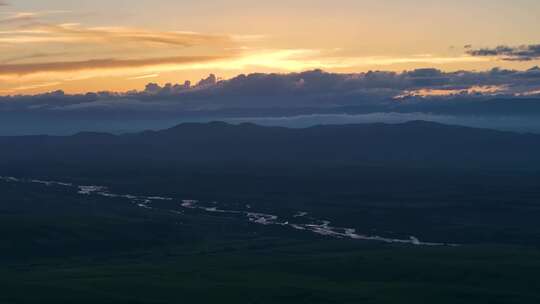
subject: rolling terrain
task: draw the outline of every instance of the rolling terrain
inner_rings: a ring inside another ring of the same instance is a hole
[[[532,303],[540,300],[536,278],[540,270],[540,229],[536,223],[540,213],[540,176],[536,169],[538,136],[480,130],[418,122],[399,125],[324,126],[298,130],[218,123],[181,125],[168,130],[121,135],[87,133],[64,137],[3,137],[0,179],[0,226],[3,233],[0,264],[1,303],[215,303],[402,303],[405,297],[421,303]]]

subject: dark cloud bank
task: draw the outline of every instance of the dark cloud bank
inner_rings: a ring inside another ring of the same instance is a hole
[[[32,96],[12,96],[0,97],[0,123],[2,135],[47,133],[52,134],[65,134],[85,130],[117,132],[166,127],[180,122],[217,120],[236,121],[250,121],[266,124],[283,124],[291,126],[302,126],[321,123],[360,122],[384,121],[397,122],[418,119],[431,120],[457,124],[522,131],[540,132],[540,83],[540,68],[535,67],[525,71],[495,69],[485,72],[464,71],[447,73],[434,69],[420,69],[401,73],[385,72],[374,72],[350,74],[327,73],[319,70],[287,74],[259,74],[241,75],[229,80],[219,80],[212,75],[196,84],[189,83],[160,85],[148,83],[146,90],[121,93],[105,92],[69,95],[60,91]]]
[[[493,48],[473,49],[469,49],[467,52],[468,54],[473,56],[492,57],[499,57],[504,60],[511,61],[529,61],[536,60],[540,59],[540,43],[535,45],[524,45],[515,47],[505,46],[500,46]]]

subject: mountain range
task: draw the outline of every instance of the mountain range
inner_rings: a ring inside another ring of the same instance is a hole
[[[23,163],[30,164],[49,162],[82,165],[98,162],[103,163],[129,163],[135,165],[149,163],[183,163],[190,164],[203,163],[302,164],[311,165],[334,164],[383,164],[466,166],[505,166],[531,168],[540,166],[540,135],[505,132],[446,125],[422,121],[414,121],[400,124],[382,124],[324,125],[300,129],[293,129],[281,127],[264,127],[249,123],[234,125],[221,122],[203,123],[187,123],[163,130],[118,135],[86,132],[68,136],[28,136],[0,137],[0,162],[6,164]]]

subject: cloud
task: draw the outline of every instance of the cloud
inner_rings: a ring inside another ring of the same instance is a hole
[[[228,45],[234,41],[232,37],[225,35],[216,35],[191,32],[169,31],[153,31],[121,27],[84,27],[78,24],[47,24],[37,23],[9,31],[3,31],[0,37],[0,41],[4,43],[19,44],[56,42],[71,43],[141,43],[182,46],[184,47],[213,44]],[[0,22],[26,21],[35,17],[37,13],[19,13],[1,20]]]
[[[171,125],[182,120],[197,120],[206,119],[219,120],[246,117],[253,120],[254,116],[265,122],[265,117],[284,117],[283,121],[288,121],[288,117],[320,115],[360,115],[376,113],[402,113],[401,117],[423,117],[427,119],[433,115],[458,117],[454,121],[464,121],[470,118],[469,124],[490,117],[511,117],[517,128],[527,129],[524,122],[540,121],[540,68],[535,67],[524,71],[496,69],[483,72],[468,71],[446,72],[435,69],[419,69],[400,73],[381,71],[374,71],[363,73],[330,73],[318,70],[297,73],[277,74],[255,73],[224,80],[212,74],[193,85],[190,81],[164,84],[149,83],[144,91],[86,93],[70,95],[60,91],[35,95],[20,95],[0,97],[0,119],[6,127],[24,129],[26,123],[39,129],[45,124],[59,130],[68,126],[77,125],[80,121],[93,122],[92,125],[118,125],[129,126],[131,121],[135,126],[143,122],[145,127]],[[105,60],[97,64],[105,67],[157,63],[142,61]],[[95,62],[68,63],[62,68],[71,69],[87,68],[88,64],[95,66]],[[44,87],[55,85],[54,81],[23,85],[21,91],[33,86]],[[188,59],[156,59],[159,63],[173,61],[184,62]],[[504,123],[505,119],[493,119],[493,125]],[[139,74],[140,79],[153,77],[153,74]],[[389,115],[373,114],[375,118]],[[20,67],[18,72],[25,72],[26,68]]]
[[[152,74],[148,74],[136,76],[127,78],[129,80],[135,80],[144,79],[155,78],[160,76],[160,74],[154,73]]]
[[[0,64],[7,64],[22,61],[33,59],[51,58],[52,57],[64,56],[68,54],[69,53],[63,52],[52,53],[38,52],[34,52],[36,53],[32,53],[10,57],[0,61]]]
[[[99,26],[90,27],[77,23],[58,23],[57,14],[69,13],[66,11],[40,11],[36,12],[23,12],[4,14],[0,22],[0,45],[2,49],[0,60],[0,93],[16,92],[18,87],[34,87],[42,83],[61,82],[107,76],[128,78],[194,67],[208,68],[211,62],[215,67],[215,62],[238,57],[239,51],[234,50],[238,43],[261,37],[245,37],[241,35],[204,33],[187,31],[162,31],[127,27]],[[51,79],[50,73],[55,73]],[[151,70],[154,66],[159,69]]]
[[[486,95],[495,95],[503,92],[509,88],[503,85],[481,85],[479,86],[474,86],[463,88],[439,88],[441,89],[433,88],[425,88],[414,90],[406,91],[402,94],[395,97],[397,99],[407,98],[412,97],[442,97],[447,96]]]
[[[472,49],[468,50],[467,53],[472,56],[483,57],[498,57],[503,60],[510,61],[529,61],[536,60],[540,59],[540,44],[535,44],[531,45],[524,45],[515,47],[507,46],[499,46],[494,48]]]
[[[17,64],[6,64],[0,65],[0,76],[18,76],[42,73],[67,72],[90,70],[105,70],[114,69],[133,68],[148,67],[164,65],[178,65],[208,62],[228,58],[225,56],[178,56],[174,57],[151,58],[141,59],[98,59],[78,61],[66,61],[39,63]]]
[[[2,1],[0,0],[0,6],[5,6],[9,5],[8,2],[4,1]]]
[[[146,90],[141,92],[117,92],[109,93],[87,103],[107,100],[112,106],[116,105],[126,108],[130,102],[114,103],[118,100],[129,100],[138,105],[142,102],[147,102],[176,111],[243,109],[253,108],[262,109],[281,108],[285,109],[308,108],[371,107],[385,110],[398,106],[405,108],[440,106],[446,102],[481,101],[494,97],[513,98],[524,96],[532,96],[540,90],[540,68],[535,67],[525,71],[495,69],[484,72],[463,71],[455,72],[445,72],[435,69],[418,69],[401,73],[380,71],[343,74],[315,70],[298,73],[278,74],[257,73],[239,76],[223,81],[213,74],[194,85],[189,82],[161,85],[154,83],[148,84]],[[72,62],[60,62],[41,64],[18,64],[0,65],[1,73],[21,74],[43,72],[56,72],[89,69],[106,69],[175,64],[189,64],[196,62],[219,60],[221,57],[172,57],[163,58],[124,60],[110,59]],[[23,101],[33,104],[44,99],[52,101],[50,95],[4,97],[0,100]],[[65,103],[47,102],[54,109],[66,108],[75,99],[79,105],[77,95],[61,95]],[[134,79],[141,79],[155,77],[155,73],[137,75]],[[12,107],[18,103],[11,102]]]
[[[48,11],[25,12],[21,12],[9,13],[6,17],[0,18],[0,24],[8,25],[12,24],[26,24],[28,25],[34,23],[38,23],[38,18],[53,15],[70,13],[70,11],[60,10],[46,10]],[[6,5],[8,4],[3,4]]]
[[[34,20],[37,15],[37,13],[27,12],[22,12],[20,13],[16,13],[0,19],[0,24],[13,23],[24,21],[29,21]]]
[[[238,52],[227,50],[228,46],[233,48],[242,36],[223,34],[212,34],[183,31],[165,31],[109,26],[91,27],[76,23],[54,23],[51,15],[70,13],[66,11],[11,12],[0,19],[0,25],[4,25],[0,33],[0,44],[2,48],[0,59],[0,76],[13,75],[20,76],[52,72],[58,73],[92,69],[99,70],[157,66],[195,64],[207,63],[217,58],[224,58]],[[11,81],[12,87],[22,81],[48,81],[52,79],[9,79],[4,76],[2,80]],[[54,81],[84,77],[89,78],[93,75],[75,75],[60,75]],[[132,76],[150,73],[145,70],[134,71],[129,75],[123,74],[118,76]]]

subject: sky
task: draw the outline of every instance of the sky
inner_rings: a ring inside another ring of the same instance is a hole
[[[448,72],[463,70],[472,71],[487,71],[495,67],[524,71],[540,64],[540,17],[540,2],[536,0],[333,0],[290,0],[258,1],[236,0],[113,0],[0,0],[0,95],[36,94],[60,89],[68,93],[143,90],[148,82],[165,83],[183,83],[185,79],[194,83],[212,73],[225,80],[247,73],[287,73],[318,69],[336,73],[366,72],[372,70],[399,71],[423,68],[435,68]]]

